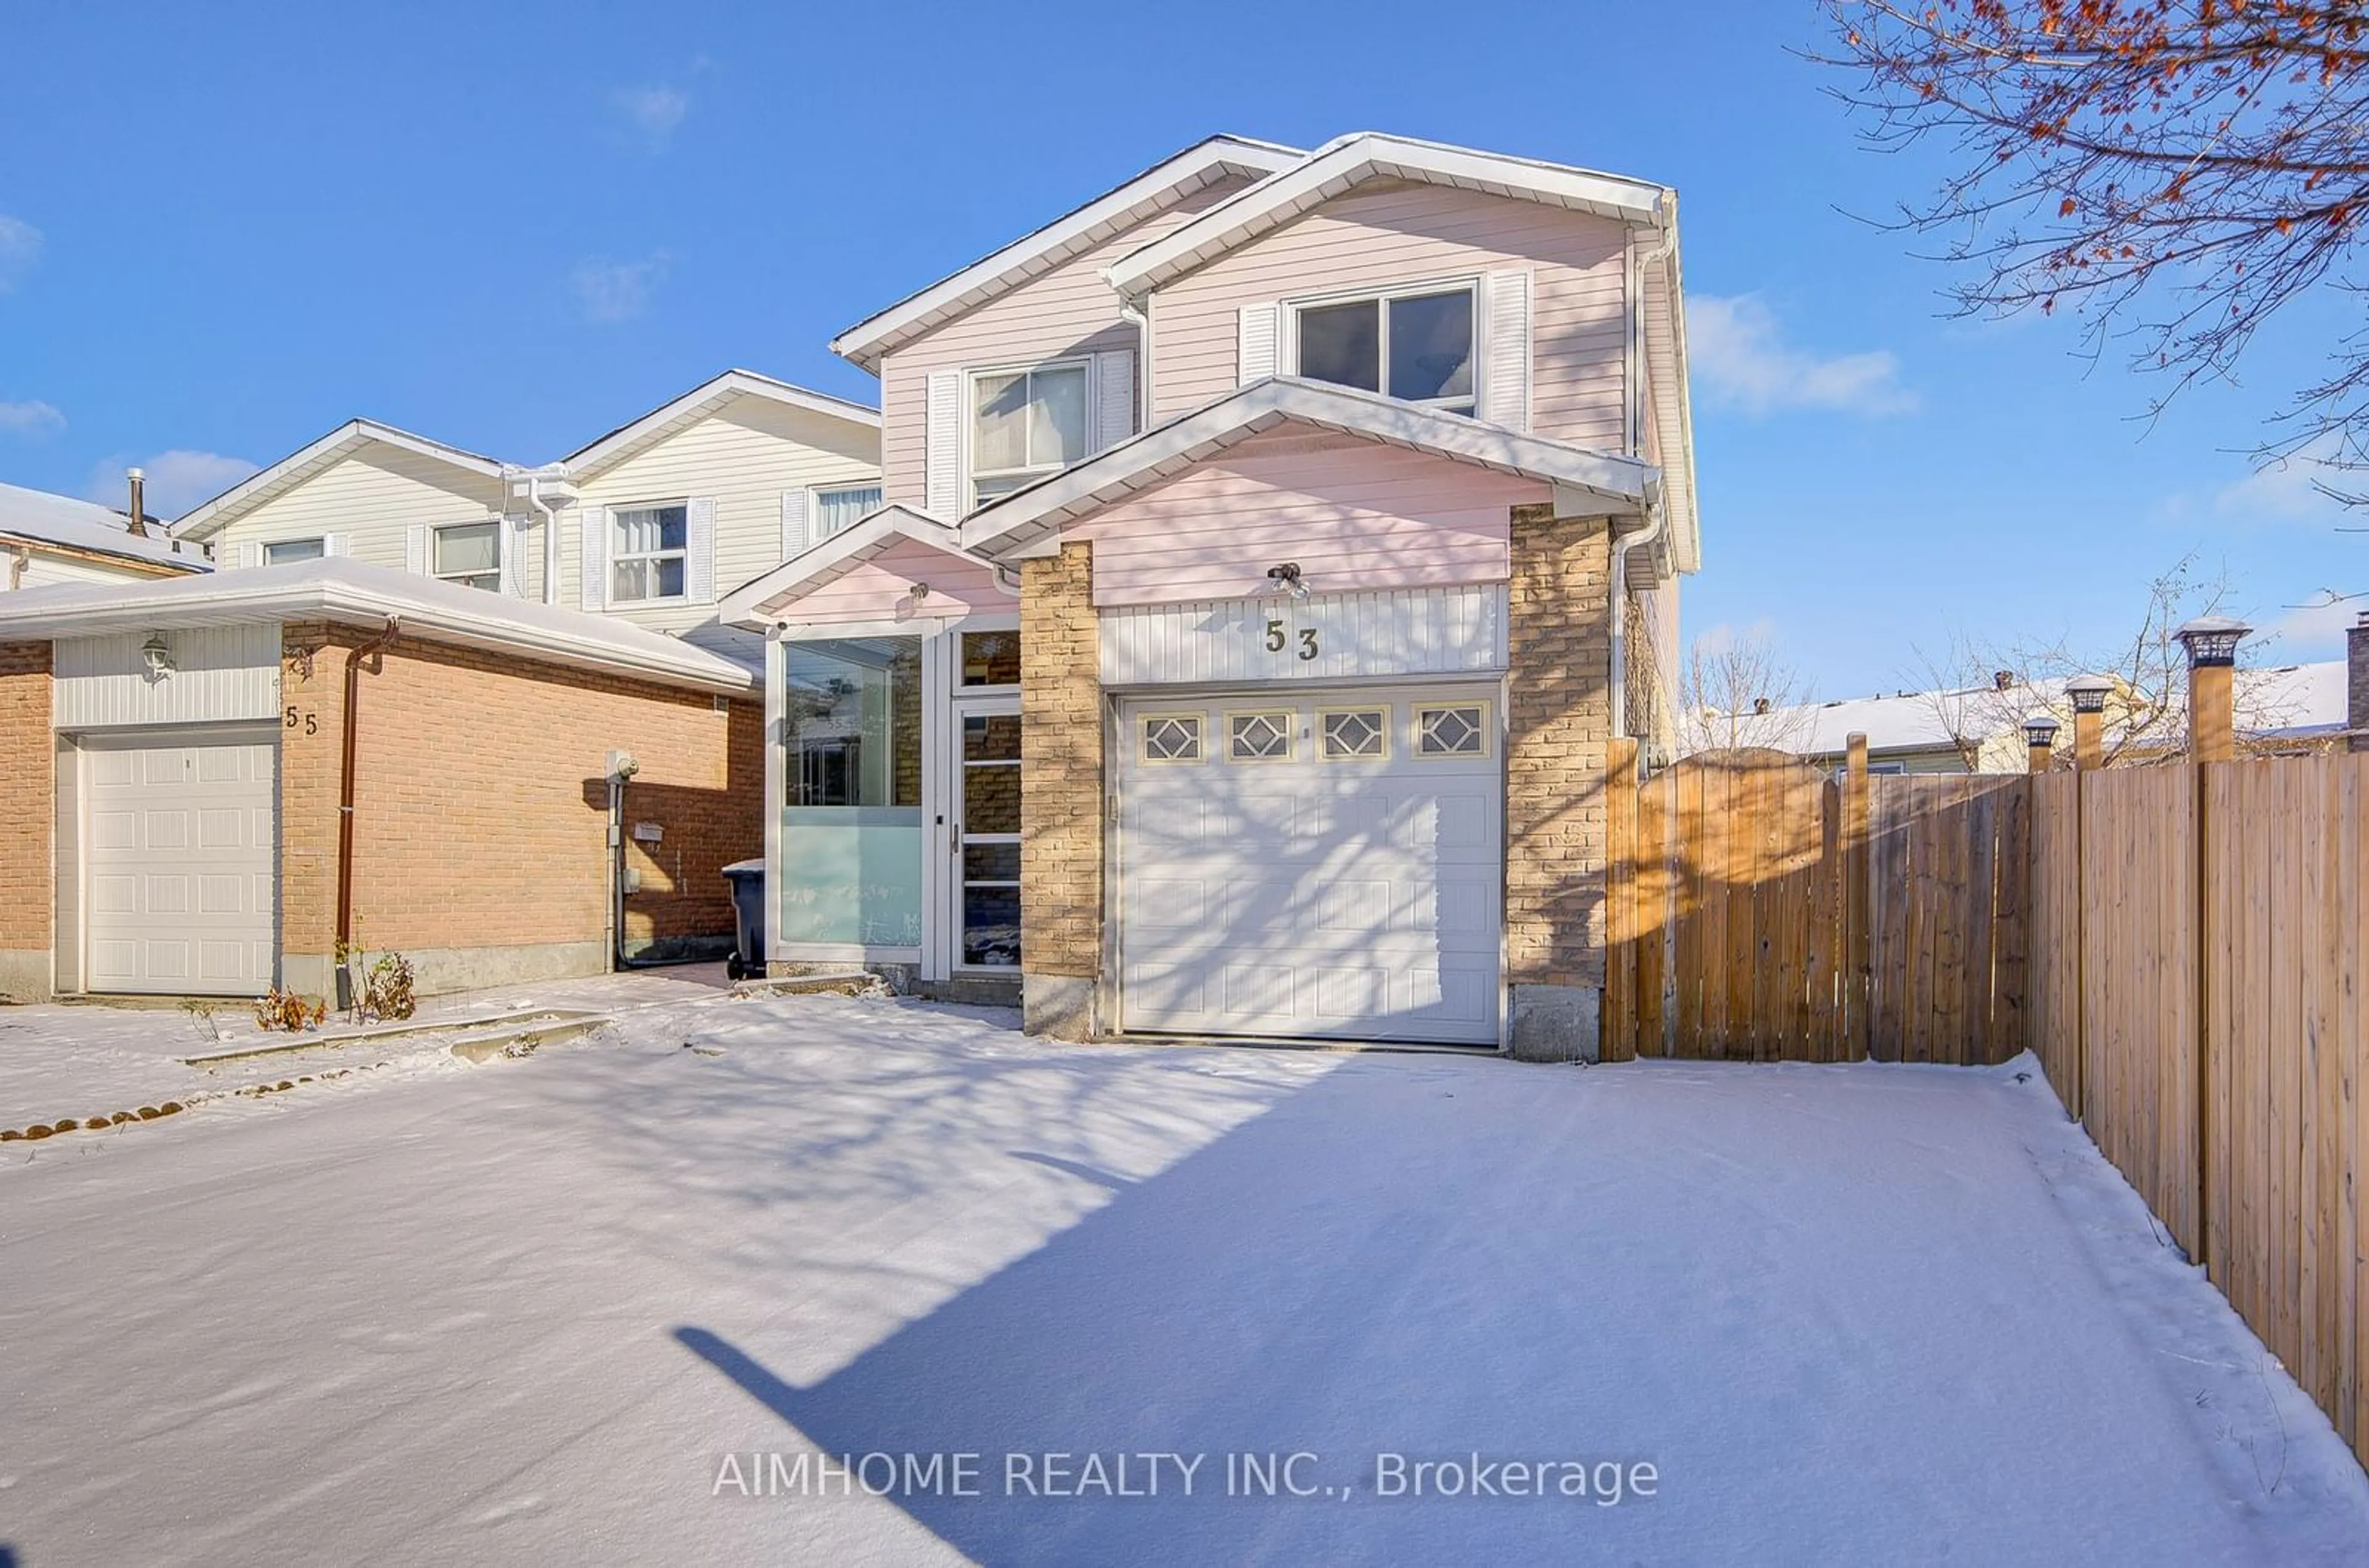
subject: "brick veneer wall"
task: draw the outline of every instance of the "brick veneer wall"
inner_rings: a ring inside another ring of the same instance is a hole
[[[6,779],[8,827],[0,836],[0,998],[17,1001],[46,1001],[50,995],[53,908],[54,741],[52,727],[52,648],[50,643],[0,644],[0,779]]]
[[[1608,839],[1603,783],[1610,721],[1608,523],[1603,519],[1555,519],[1550,506],[1513,508],[1509,627],[1506,902],[1508,979],[1513,986],[1602,987],[1605,970],[1604,871]]]
[[[1096,616],[1091,602],[1092,547],[1088,543],[1063,544],[1058,556],[1028,560],[1023,565],[1021,678],[1023,719],[1022,967],[1032,994],[1027,998],[1030,1028],[1067,1036],[1095,1033],[1097,1019],[1091,999],[1099,976],[1103,943],[1104,742]]]
[[[453,953],[441,976],[422,975],[427,989],[506,979],[492,953],[544,949],[518,961],[524,969],[597,971],[606,919],[606,753],[618,747],[632,751],[642,767],[626,792],[627,858],[643,872],[643,891],[627,899],[627,947],[655,939],[728,936],[733,911],[720,865],[762,853],[762,714],[756,702],[735,702],[720,714],[709,695],[428,643],[404,640],[361,674],[354,886],[354,933],[365,948]],[[334,949],[343,677],[345,652],[368,635],[352,628],[292,625],[284,633],[283,700],[300,722],[282,730],[282,946],[292,982]],[[631,828],[653,820],[665,830],[660,844],[632,843]]]

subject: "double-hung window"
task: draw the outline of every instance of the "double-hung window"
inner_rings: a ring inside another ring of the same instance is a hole
[[[266,543],[262,548],[262,565],[274,566],[323,558],[326,554],[326,540],[323,536],[305,539],[287,540]]]
[[[1293,308],[1298,374],[1307,378],[1383,394],[1397,399],[1469,416],[1475,411],[1475,291],[1470,284],[1446,288],[1436,285],[1360,298],[1304,303]]]
[[[430,539],[431,574],[441,580],[498,592],[501,587],[502,526],[496,521],[448,526],[433,529]]]
[[[1088,362],[1077,360],[1014,371],[977,372],[970,379],[973,419],[970,442],[971,505],[976,508],[1056,473],[1088,455]]]
[[[820,488],[813,492],[811,541],[818,541],[843,531],[882,506],[884,488],[876,484]]]
[[[688,555],[688,505],[680,503],[617,509],[612,514],[610,603],[623,603],[679,599],[686,593],[686,566]]]

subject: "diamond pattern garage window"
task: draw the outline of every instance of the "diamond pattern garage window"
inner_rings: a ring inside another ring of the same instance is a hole
[[[1293,716],[1289,712],[1235,713],[1229,715],[1229,757],[1239,761],[1288,761]]]
[[[1197,762],[1203,759],[1203,717],[1199,715],[1148,715],[1142,721],[1142,755],[1148,762]]]
[[[1387,757],[1388,709],[1338,709],[1322,715],[1322,750],[1327,760],[1381,759]]]
[[[1425,756],[1474,756],[1486,755],[1485,710],[1478,704],[1419,708],[1417,718],[1417,743],[1419,754]]]

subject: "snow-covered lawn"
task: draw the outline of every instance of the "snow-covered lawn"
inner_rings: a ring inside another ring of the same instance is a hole
[[[0,1153],[0,1539],[27,1568],[172,1562],[1496,1562],[2116,1563],[2358,1562],[2369,1539],[2369,1486],[2324,1421],[2153,1227],[2034,1077],[1887,1068],[1528,1067],[1466,1057],[1054,1047],[1019,1036],[1007,1015],[823,997],[736,1002],[707,988],[640,976],[577,994],[622,1003],[621,1024],[587,1040],[480,1068],[438,1059]],[[814,1494],[818,1454],[916,1456],[892,1496]],[[1228,1496],[1228,1455],[1316,1455],[1275,1471],[1312,1495]],[[1461,1496],[1379,1495],[1390,1456],[1451,1465]],[[1471,1494],[1477,1452],[1498,1495]]]

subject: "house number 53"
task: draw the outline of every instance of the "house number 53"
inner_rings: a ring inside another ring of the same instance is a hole
[[[1265,648],[1272,653],[1280,653],[1286,649],[1290,640],[1285,622],[1278,619],[1269,619],[1265,624]],[[1313,628],[1300,628],[1298,634],[1298,658],[1302,661],[1313,660],[1319,656],[1320,648],[1317,631]]]

